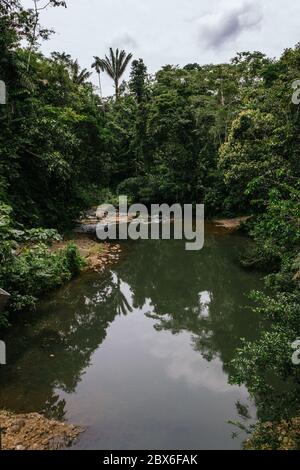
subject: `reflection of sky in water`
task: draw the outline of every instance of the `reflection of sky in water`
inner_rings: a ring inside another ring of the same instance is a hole
[[[164,362],[165,370],[166,374],[173,380],[184,380],[190,386],[205,387],[215,392],[226,392],[233,389],[227,382],[227,378],[222,369],[222,364],[220,360],[216,359],[208,363],[199,353],[192,350],[190,342],[190,334],[185,332],[181,333],[175,338],[169,333],[161,332],[158,337],[155,343],[155,348],[152,348],[151,353],[156,357]]]
[[[257,287],[255,278],[241,270],[233,263],[232,239],[226,238],[221,242],[209,235],[204,251],[197,253],[186,253],[183,243],[157,243],[130,245],[131,255],[102,276],[92,275],[80,278],[64,287],[59,294],[52,295],[35,317],[34,323],[19,332],[9,343],[18,338],[15,361],[0,380],[0,396],[3,406],[21,411],[32,411],[35,403],[37,412],[46,408],[52,416],[65,416],[69,421],[88,427],[75,448],[94,449],[108,448],[113,449],[198,449],[239,448],[245,435],[233,441],[228,420],[240,420],[236,404],[249,405],[249,412],[254,418],[256,409],[249,403],[247,389],[228,385],[229,363],[241,337],[249,338],[249,332],[255,334],[257,321],[244,316],[245,291]]]
[[[157,334],[154,330],[145,324],[151,320],[145,318],[142,314],[149,313],[154,313],[150,299],[146,299],[144,306],[141,310],[134,311],[136,318],[122,319],[123,324],[123,328],[130,330],[130,341],[142,343],[144,349],[148,351],[163,364],[166,375],[173,380],[183,380],[190,386],[205,387],[215,392],[226,392],[234,388],[239,389],[228,384],[227,377],[222,368],[222,362],[218,359],[214,359],[208,363],[198,352],[193,350],[191,346],[191,335],[187,332],[182,332],[176,335],[169,332],[161,331]],[[211,294],[207,291],[199,293],[199,314],[204,317],[209,317],[209,306],[211,299]],[[129,285],[121,281],[121,290],[127,297],[132,307],[132,293]],[[121,337],[127,337],[126,334]]]
[[[209,362],[202,357],[201,352],[193,350],[192,335],[186,331],[174,334],[168,331],[156,331],[154,327],[156,321],[144,315],[155,313],[150,299],[146,299],[142,309],[133,309],[133,294],[128,284],[119,280],[115,276],[114,281],[119,283],[121,292],[125,296],[132,311],[126,316],[118,316],[107,330],[107,338],[91,359],[91,364],[73,396],[62,394],[67,401],[68,417],[73,422],[81,422],[91,427],[94,433],[104,433],[104,442],[110,442],[111,436],[119,442],[124,439],[123,432],[128,433],[127,421],[132,422],[129,434],[131,440],[136,443],[144,441],[140,434],[153,443],[153,448],[159,448],[159,442],[164,443],[161,448],[181,447],[176,442],[177,428],[182,425],[187,435],[186,448],[215,448],[239,448],[239,441],[232,441],[231,436],[232,429],[226,422],[230,419],[239,419],[236,412],[235,403],[239,401],[250,406],[250,414],[255,417],[255,411],[248,401],[248,392],[244,387],[230,386],[220,358],[216,358]],[[207,290],[199,293],[199,313],[205,318],[209,316],[209,306],[212,296]],[[91,447],[86,441],[92,436],[92,430],[78,444],[79,448]],[[200,434],[195,442],[195,433]],[[169,443],[168,438],[172,439],[173,445]],[[95,446],[100,445],[96,438]],[[145,447],[145,442],[140,445]]]
[[[203,317],[209,317],[209,306],[211,302],[212,298],[212,294],[210,292],[206,291],[199,293],[200,314]]]

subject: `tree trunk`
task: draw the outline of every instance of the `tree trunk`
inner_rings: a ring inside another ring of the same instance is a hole
[[[116,100],[118,100],[120,95],[119,90],[119,82],[117,78],[115,81],[115,92]]]
[[[98,73],[99,84],[99,88],[100,96],[102,99],[102,90],[101,79],[100,70]]]

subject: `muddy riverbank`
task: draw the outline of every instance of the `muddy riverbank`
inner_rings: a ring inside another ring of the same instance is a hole
[[[37,413],[21,414],[15,414],[5,411],[0,411],[0,418],[1,436],[2,450],[56,450],[67,447],[72,444],[84,429],[76,426],[52,420],[47,419],[43,416]]]

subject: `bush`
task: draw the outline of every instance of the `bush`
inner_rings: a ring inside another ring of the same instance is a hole
[[[34,307],[39,297],[44,293],[61,285],[79,273],[83,263],[75,244],[70,244],[64,249],[52,253],[47,245],[54,240],[60,240],[58,233],[54,230],[35,229],[31,230],[15,230],[13,221],[11,217],[12,212],[10,207],[2,204],[0,208],[0,286],[11,294],[8,312],[16,312],[25,308]],[[7,312],[1,312],[0,317],[0,327],[7,325]],[[19,243],[23,243],[22,249]]]
[[[263,423],[258,423],[254,432],[250,439],[245,443],[244,448],[247,450],[299,450],[300,446],[300,418],[295,418],[294,420],[282,421],[279,423],[273,423],[269,422]]]
[[[13,262],[6,266],[1,273],[1,279],[3,287],[11,294],[10,311],[18,311],[26,307],[30,307],[34,306],[38,298],[45,292],[51,290],[69,280],[79,272],[82,265],[82,262],[76,246],[71,244],[66,249],[51,253],[46,245],[39,244],[30,248],[26,248],[20,255],[14,257]]]

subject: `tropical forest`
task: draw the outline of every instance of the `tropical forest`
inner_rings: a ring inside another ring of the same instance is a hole
[[[55,31],[44,26],[42,19],[55,10],[68,16],[69,1],[0,0],[0,424],[3,448],[22,450],[67,448],[76,449],[189,449],[300,450],[300,43],[282,49],[276,58],[256,50],[240,50],[228,61],[211,63],[195,62],[178,65],[171,60],[156,71],[150,70],[146,58],[136,54],[131,46],[113,45],[102,54],[100,28],[97,41],[85,53],[90,66],[70,54],[66,43],[60,51],[44,52],[43,44],[50,44]],[[98,241],[94,229],[105,203],[116,207],[120,196],[126,195],[130,204],[205,205],[205,242],[201,251],[185,251],[183,240]],[[111,85],[110,95],[103,92],[103,79]]]

